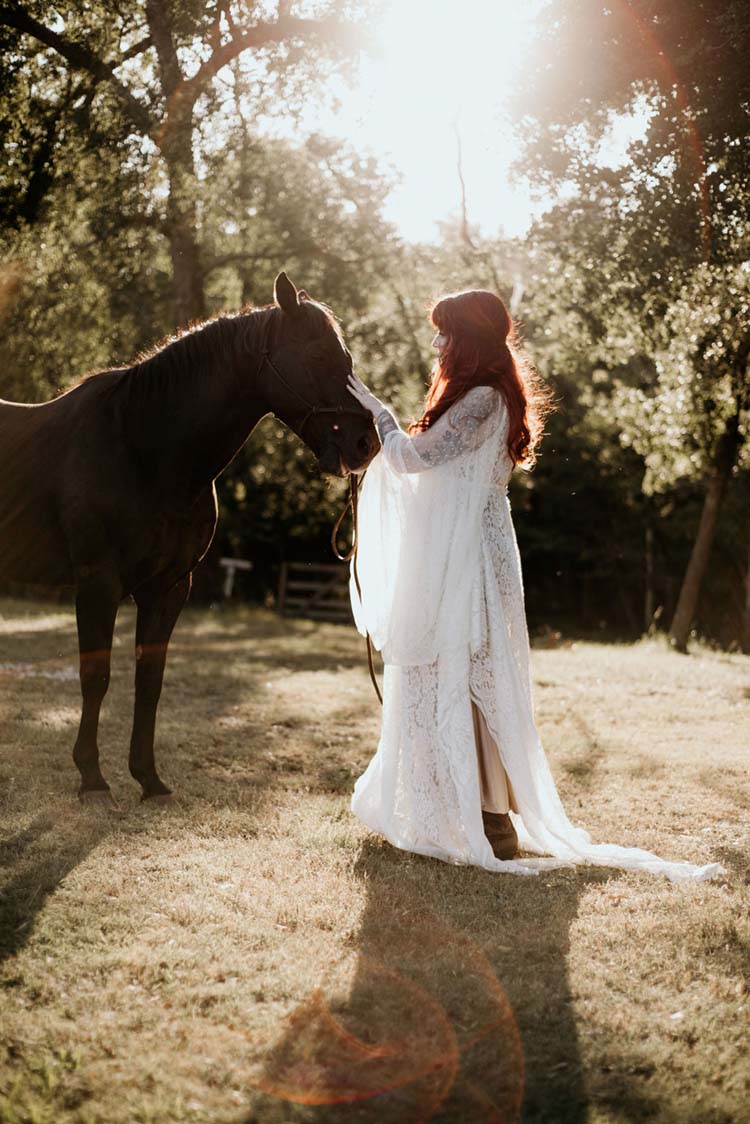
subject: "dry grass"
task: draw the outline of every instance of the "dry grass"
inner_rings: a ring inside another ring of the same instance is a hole
[[[0,1120],[7,1122],[392,1122],[587,1121],[742,1122],[750,1120],[750,1068],[746,1046],[750,1016],[749,660],[703,651],[683,659],[653,641],[629,647],[586,644],[534,653],[537,707],[543,738],[567,809],[598,840],[643,845],[669,857],[726,863],[727,881],[678,886],[646,875],[582,867],[524,879],[448,865],[396,851],[366,832],[348,812],[348,793],[376,744],[380,719],[357,634],[347,628],[281,621],[263,611],[185,612],[176,632],[160,716],[159,763],[180,796],[170,808],[143,807],[125,766],[131,703],[133,615],[123,611],[101,734],[104,768],[120,803],[117,810],[79,807],[70,755],[78,712],[73,616],[66,609],[0,601],[0,852],[3,898],[0,929]]]

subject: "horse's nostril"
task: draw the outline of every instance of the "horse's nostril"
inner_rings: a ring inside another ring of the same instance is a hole
[[[364,455],[370,454],[371,446],[370,439],[366,434],[358,439],[357,446],[358,451]]]

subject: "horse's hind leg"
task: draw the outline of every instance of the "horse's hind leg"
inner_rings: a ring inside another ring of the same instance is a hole
[[[170,789],[163,784],[156,771],[154,755],[154,743],[156,714],[162,686],[167,650],[172,631],[190,590],[191,579],[189,575],[165,593],[152,596],[136,593],[135,598],[138,606],[136,641],[135,708],[129,760],[130,773],[143,787],[142,799],[170,795]]]
[[[79,730],[73,752],[74,761],[81,775],[79,795],[83,799],[88,792],[107,791],[109,787],[100,770],[97,738],[100,709],[109,685],[112,638],[120,593],[113,583],[103,579],[80,584],[76,598],[76,611],[79,643],[82,708]]]

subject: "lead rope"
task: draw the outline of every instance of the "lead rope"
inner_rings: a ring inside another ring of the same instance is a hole
[[[354,474],[350,473],[350,497],[332,531],[331,542],[334,555],[341,561],[348,561],[353,558],[353,570],[357,591],[361,602],[361,590],[357,572],[357,551],[358,541],[357,510],[358,490],[365,475],[364,471],[356,483]],[[280,381],[290,391],[307,407],[308,411],[299,427],[300,435],[310,417],[324,413],[353,413],[358,414],[363,411],[353,409],[349,410],[341,407],[320,407],[312,404],[285,379],[269,355],[268,350],[264,348],[260,356],[258,375],[266,362]],[[353,527],[352,546],[347,555],[339,554],[336,538],[341,524],[350,505],[352,509]],[[367,631],[366,636],[370,676],[381,707],[383,702],[382,695],[377,682],[374,669],[371,637]],[[370,417],[369,411],[364,412]]]
[[[358,530],[358,492],[365,475],[364,471],[357,481],[354,473],[350,473],[350,496],[333,529],[331,537],[331,543],[334,554],[341,561],[353,561],[352,566],[356,589],[361,603],[362,595],[357,570]],[[350,506],[352,510],[352,546],[346,555],[339,554],[337,536],[339,528]],[[372,641],[368,631],[366,637],[369,670],[372,683],[380,703],[382,707],[383,699],[377,681],[374,668]]]

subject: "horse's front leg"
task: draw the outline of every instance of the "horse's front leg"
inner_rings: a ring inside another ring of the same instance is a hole
[[[109,685],[112,640],[120,593],[119,582],[103,571],[80,577],[76,598],[76,612],[79,644],[82,711],[78,734],[73,752],[73,759],[82,777],[78,796],[85,800],[87,793],[108,792],[109,787],[100,770],[97,734],[101,706]]]
[[[135,599],[138,607],[136,633],[135,708],[129,760],[130,773],[143,787],[142,799],[170,795],[171,790],[163,784],[156,771],[154,756],[154,744],[156,713],[161,692],[168,645],[175,624],[190,591],[191,579],[189,575],[165,593],[156,595],[136,594]]]

